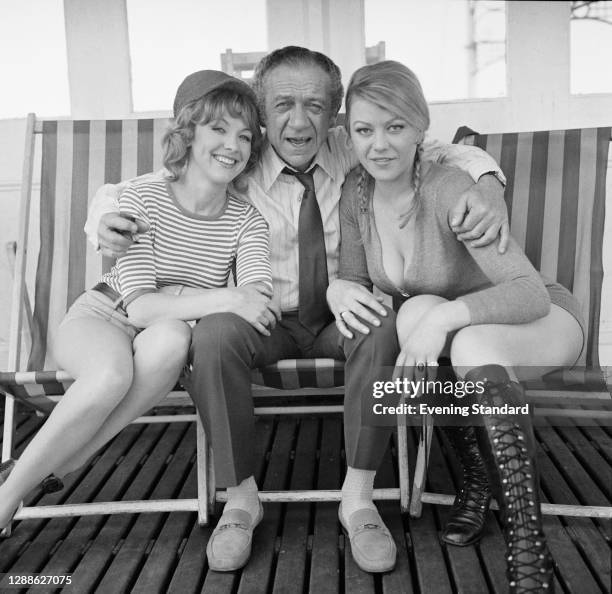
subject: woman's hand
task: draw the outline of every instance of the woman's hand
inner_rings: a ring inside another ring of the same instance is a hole
[[[329,285],[327,292],[327,299],[329,307],[336,320],[336,324],[341,334],[347,338],[352,339],[353,335],[350,328],[367,335],[370,330],[364,321],[374,326],[380,326],[380,321],[377,316],[387,316],[387,311],[381,303],[382,297],[376,297],[363,286],[355,282],[337,279]]]
[[[229,311],[241,317],[253,326],[257,331],[265,336],[270,336],[270,329],[275,327],[277,320],[280,320],[281,316],[280,308],[278,304],[272,301],[272,296],[269,290],[264,283],[254,283],[229,289],[230,293],[230,303],[227,311]]]
[[[417,381],[421,379],[434,380],[437,374],[438,360],[446,344],[448,333],[441,325],[433,322],[423,321],[417,325],[404,343],[397,359],[393,378],[404,378]]]

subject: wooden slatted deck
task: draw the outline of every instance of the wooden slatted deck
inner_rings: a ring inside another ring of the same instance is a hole
[[[398,565],[392,573],[376,577],[362,572],[354,564],[336,519],[337,503],[265,504],[265,517],[255,534],[253,556],[244,571],[226,574],[206,570],[205,547],[212,528],[198,528],[195,513],[123,515],[24,521],[17,523],[11,539],[0,542],[0,573],[72,574],[72,585],[63,592],[214,593],[397,593],[506,592],[503,539],[497,514],[491,513],[482,543],[464,548],[441,546],[438,536],[448,508],[426,505],[419,520],[400,515],[397,502],[380,502],[379,508],[398,544]],[[195,427],[187,423],[129,426],[84,468],[68,477],[64,491],[51,495],[31,494],[28,504],[195,496]],[[329,415],[320,417],[261,417],[257,424],[258,477],[264,489],[301,488],[338,489],[344,471],[341,416]],[[612,506],[612,427],[600,422],[581,427],[568,420],[560,427],[551,419],[537,427],[542,488],[544,501]],[[610,591],[610,525],[606,521],[546,516],[545,529],[555,562],[556,591],[584,594]],[[437,435],[432,447],[427,490],[452,493],[459,474],[442,435]],[[21,410],[18,416],[17,450],[23,448],[42,420]],[[377,478],[378,486],[397,486],[394,448],[390,447]],[[412,454],[416,446],[416,431],[408,431]]]

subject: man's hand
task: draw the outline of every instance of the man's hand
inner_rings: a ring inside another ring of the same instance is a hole
[[[504,187],[493,175],[487,174],[480,177],[479,181],[461,195],[456,205],[450,213],[450,227],[457,234],[457,238],[462,241],[470,241],[472,246],[477,247],[488,245],[500,236],[498,248],[499,253],[505,253],[509,239],[509,228],[507,208],[503,197]]]
[[[379,316],[387,317],[387,311],[381,303],[382,297],[377,298],[373,294],[360,284],[350,281],[336,279],[329,286],[327,292],[327,299],[330,309],[336,320],[337,327],[343,336],[352,339],[353,335],[351,328],[363,334],[367,334],[371,331],[363,321],[375,326],[380,326]]]
[[[144,222],[138,219],[134,222],[118,213],[107,213],[101,217],[98,229],[98,240],[100,248],[103,254],[107,256],[118,258],[124,255],[128,249],[137,239],[137,234],[147,231],[148,227]]]
[[[279,305],[271,299],[272,295],[268,287],[263,283],[253,283],[240,287],[232,288],[232,302],[228,310],[238,315],[249,323],[261,334],[265,336],[270,336],[270,330],[275,327],[277,320],[281,320],[281,313]]]

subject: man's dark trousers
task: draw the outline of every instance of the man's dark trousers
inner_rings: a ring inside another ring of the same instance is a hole
[[[196,405],[212,445],[217,486],[234,486],[254,473],[254,418],[251,388],[251,370],[287,358],[304,358],[327,357],[345,361],[344,431],[347,465],[362,469],[377,470],[386,448],[392,428],[386,427],[375,427],[368,424],[362,414],[362,399],[372,400],[372,381],[389,379],[399,351],[394,311],[387,309],[388,315],[380,318],[381,326],[371,327],[368,336],[353,331],[354,339],[345,339],[332,322],[314,337],[297,319],[297,313],[283,314],[283,318],[271,332],[270,338],[262,335],[237,314],[227,313],[212,314],[201,319],[193,330],[192,349],[192,371],[189,383],[189,391]]]

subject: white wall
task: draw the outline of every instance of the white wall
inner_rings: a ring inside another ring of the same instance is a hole
[[[64,9],[71,109],[72,116],[76,118],[110,118],[132,111],[131,73],[126,0],[64,0]]]
[[[363,0],[266,0],[268,20],[268,48],[275,48],[291,45],[304,46],[327,54],[336,62],[343,74],[343,85],[347,86],[351,73],[365,63],[365,45],[364,4]]]

